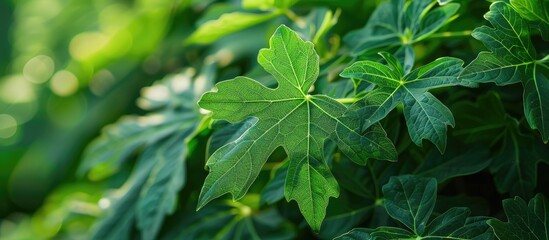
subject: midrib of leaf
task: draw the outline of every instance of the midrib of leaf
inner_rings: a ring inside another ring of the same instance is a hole
[[[423,112],[427,113],[426,109],[424,108],[422,104],[410,90],[404,86],[402,86],[414,99],[416,101],[423,111]],[[430,124],[433,126],[435,126],[434,122],[433,122],[431,117],[430,114],[426,114]],[[435,127],[435,132],[437,132]]]
[[[213,103],[266,103],[264,102],[270,103],[281,102],[285,102],[299,100],[305,100],[302,98],[284,98],[282,99],[277,99],[271,100],[267,99],[259,100],[251,100],[225,101],[210,101]]]
[[[405,197],[408,207],[410,210],[413,220],[413,232],[417,235],[419,235],[416,230],[417,229],[416,222],[416,217],[417,217],[412,211],[411,213],[412,209],[411,202],[409,196],[407,194],[406,189],[402,181],[399,180],[399,182],[403,190],[404,190],[403,193]]]
[[[470,240],[466,238],[461,238],[448,236],[421,236],[421,239],[445,239],[462,240]]]
[[[299,85],[299,78],[297,77],[297,73],[295,72],[295,68],[291,59],[289,53],[287,49],[287,46],[285,41],[282,41],[282,45],[286,56],[290,64],[294,77],[297,82],[296,84],[300,87],[296,87],[298,86],[291,84],[300,91],[305,98],[306,94],[303,92],[302,88],[305,83],[307,71],[304,71],[305,76],[301,79],[303,79],[303,85]],[[308,64],[309,60],[310,59],[306,58],[306,65],[305,69],[307,69]],[[288,82],[292,83],[291,81]]]
[[[536,90],[536,95],[538,95],[538,97],[537,97],[539,105],[541,118],[542,128],[543,130],[547,129],[546,126],[545,127],[547,121],[545,121],[544,112],[542,108],[543,108],[543,104],[541,100],[542,98],[542,97],[539,90],[540,90],[538,86],[537,79],[536,68],[537,64],[534,64],[533,75],[533,79]]]
[[[527,50],[529,50],[526,46],[522,40],[521,36],[516,30],[507,15],[501,12],[500,13],[505,20],[509,23],[510,28],[512,29],[516,36],[518,36],[518,39],[522,46],[526,51],[531,60],[536,58],[535,57],[531,55],[531,53]],[[510,52],[508,53],[512,53],[512,51],[510,51],[510,49],[505,48]],[[504,44],[501,45],[505,46]],[[511,7],[510,9],[512,9]],[[517,14],[518,16],[518,13]]]

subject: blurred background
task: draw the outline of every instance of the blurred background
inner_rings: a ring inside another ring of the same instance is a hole
[[[94,0],[86,1],[64,0],[1,0],[0,5],[0,236],[15,232],[22,225],[29,224],[43,237],[54,236],[61,218],[65,220],[70,212],[79,211],[87,213],[81,216],[94,216],[95,207],[85,204],[97,202],[102,190],[100,184],[82,183],[74,174],[83,150],[87,143],[99,134],[101,127],[114,121],[123,114],[141,114],[135,103],[141,89],[167,74],[201,61],[196,55],[200,49],[184,52],[183,40],[194,28],[199,13],[213,1],[169,0]],[[84,224],[94,219],[81,217],[75,224]],[[74,195],[68,203],[62,202],[66,195]],[[41,215],[56,218],[52,219],[41,219]],[[42,227],[43,222],[53,226]],[[58,188],[61,183],[71,183]]]

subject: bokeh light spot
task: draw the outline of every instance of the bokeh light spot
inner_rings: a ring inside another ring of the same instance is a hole
[[[25,80],[25,78],[21,75],[13,75],[1,80],[0,78],[0,99],[8,103],[23,103],[30,102],[35,100],[35,93],[33,84]]]
[[[81,33],[77,35],[71,40],[69,48],[70,53],[73,58],[81,61],[85,61],[92,57],[104,47],[109,42],[109,38],[106,34],[98,32],[84,32],[86,33]]]
[[[54,71],[54,61],[49,57],[45,55],[39,55],[29,60],[25,65],[23,69],[23,75],[25,79],[33,83],[38,84],[42,83],[46,81],[50,78]]]
[[[6,139],[12,137],[17,131],[17,123],[16,119],[11,116],[12,115],[4,114],[0,114],[0,138]]]
[[[50,82],[50,87],[53,92],[57,95],[62,96],[69,96],[75,93],[78,89],[78,80],[74,74],[68,71],[64,70],[57,72],[52,78]]]

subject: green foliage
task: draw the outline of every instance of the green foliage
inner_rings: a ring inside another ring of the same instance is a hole
[[[495,28],[484,26],[474,30],[472,36],[483,42],[491,52],[481,52],[475,60],[465,68],[460,77],[465,81],[470,81],[480,83],[493,82],[499,85],[505,85],[522,82],[524,89],[524,111],[526,119],[532,128],[540,131],[544,142],[549,141],[549,85],[549,81],[542,68],[549,68],[547,64],[548,58],[538,60],[536,50],[531,42],[528,24],[510,5],[504,2],[496,2],[490,7],[490,11],[484,16]],[[516,0],[515,5],[520,4]]]
[[[548,239],[548,207],[546,182],[549,163],[549,17],[547,0],[375,0],[267,0],[101,1],[79,3],[54,0],[49,8],[38,0],[13,1],[8,18],[13,22],[12,52],[0,60],[7,62],[0,78],[0,132],[0,147],[0,159],[0,239],[380,239]]]
[[[240,77],[222,82],[216,85],[217,91],[205,94],[199,102],[200,106],[213,112],[212,118],[225,120],[235,123],[242,121],[253,115],[258,121],[236,140],[218,149],[208,160],[207,166],[210,171],[200,195],[198,209],[213,199],[230,192],[235,200],[242,198],[259,173],[266,160],[277,147],[282,146],[287,152],[290,161],[284,190],[287,200],[296,200],[303,214],[313,229],[319,230],[328,202],[328,198],[340,196],[338,186],[327,165],[323,155],[324,142],[328,138],[336,142],[341,150],[359,164],[365,164],[368,158],[396,160],[396,150],[381,127],[374,127],[364,135],[356,120],[345,115],[346,107],[329,97],[320,95],[309,95],[308,91],[318,76],[318,56],[315,52],[312,43],[301,40],[297,34],[285,26],[280,26],[270,40],[270,49],[262,49],[257,59],[264,69],[276,78],[278,83],[277,89],[270,89],[249,78]]]
[[[375,229],[355,229],[337,238],[340,239],[491,239],[492,237],[486,222],[487,218],[479,217],[469,217],[470,210],[466,208],[452,208],[441,214],[435,218],[430,217],[435,206],[437,190],[437,181],[432,178],[423,178],[410,175],[403,175],[398,177],[392,177],[388,183],[383,186],[383,192],[385,199],[385,208],[388,214],[394,219],[403,224],[406,228],[387,226],[379,227]]]
[[[515,197],[514,199],[508,199],[503,201],[503,206],[509,222],[503,222],[497,219],[489,220],[488,223],[493,229],[495,234],[498,238],[503,240],[510,239],[549,239],[549,236],[547,230],[549,227],[549,203],[545,197],[541,195],[537,195],[527,203],[519,197]]]
[[[443,87],[459,85],[460,83],[457,79],[457,75],[461,72],[463,61],[459,59],[447,57],[439,59],[406,74],[399,61],[389,54],[380,53],[389,66],[371,61],[359,61],[344,70],[340,76],[367,81],[379,87],[364,97],[366,103],[358,110],[367,123],[364,127],[369,127],[369,125],[375,123],[384,118],[400,103],[404,103],[404,112],[411,139],[421,147],[423,139],[427,139],[434,143],[441,152],[445,152],[446,144],[446,125],[454,126],[455,122],[450,110],[431,94],[427,90]]]

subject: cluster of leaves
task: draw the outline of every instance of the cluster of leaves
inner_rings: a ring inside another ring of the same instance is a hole
[[[481,26],[470,32],[440,32],[459,19],[461,4],[439,0],[385,0],[374,9],[363,29],[338,28],[341,12],[364,14],[362,9],[352,9],[359,5],[369,10],[371,5],[357,1],[273,0],[242,1],[240,9],[215,9],[207,13],[198,28],[185,39],[186,47],[210,46],[236,35],[227,45],[238,45],[240,33],[259,27],[271,35],[267,48],[260,49],[256,61],[246,59],[243,68],[218,49],[216,61],[206,57],[198,75],[189,69],[168,76],[143,90],[137,104],[149,114],[122,118],[104,129],[102,134],[86,148],[79,172],[93,181],[125,181],[118,189],[109,192],[100,199],[101,215],[93,229],[93,239],[163,238],[170,239],[288,239],[311,236],[329,239],[549,239],[549,203],[543,195],[548,193],[539,182],[548,179],[542,176],[538,179],[538,163],[549,163],[549,51],[546,47],[549,36],[549,0],[513,0],[492,2],[484,17],[492,26]],[[447,49],[440,56],[437,48],[453,48],[469,53],[461,55]],[[498,87],[522,82],[522,102],[515,86]],[[480,44],[469,37],[469,33],[488,49],[477,54]],[[128,169],[133,158],[137,159],[129,174]],[[507,222],[495,218],[507,215]]]

